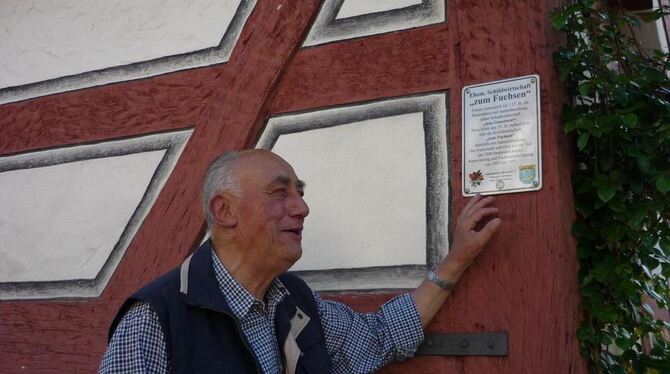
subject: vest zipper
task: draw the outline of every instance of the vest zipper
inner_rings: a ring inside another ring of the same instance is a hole
[[[242,341],[244,346],[251,355],[255,364],[256,368],[256,372],[259,374],[263,374],[262,373],[260,369],[260,365],[255,354],[251,348],[244,335],[241,331],[241,327],[239,323],[236,318],[230,314],[226,313],[227,315],[233,319],[236,326],[236,330]]]

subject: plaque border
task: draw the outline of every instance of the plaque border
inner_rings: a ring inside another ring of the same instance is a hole
[[[465,197],[471,197],[478,194],[485,195],[492,195],[514,193],[537,191],[541,189],[543,185],[542,170],[542,146],[541,142],[542,138],[541,131],[541,101],[540,76],[536,74],[511,78],[464,86],[461,91],[461,156],[461,194]],[[536,97],[537,135],[536,143],[537,145],[537,163],[538,167],[537,174],[537,186],[533,185],[526,188],[519,188],[496,190],[479,191],[471,193],[466,193],[466,156],[467,152],[465,151],[466,143],[465,118],[465,102],[466,98],[465,94],[465,90],[479,87],[511,82],[528,79],[536,78],[535,87]]]

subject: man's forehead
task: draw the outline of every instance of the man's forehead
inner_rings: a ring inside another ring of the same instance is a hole
[[[252,176],[256,176],[252,179],[260,178],[256,182],[271,184],[294,185],[297,187],[304,187],[306,183],[297,177],[294,170],[291,165],[278,155],[266,150],[250,150],[242,153],[238,165],[238,169],[243,175]]]
[[[279,165],[285,166],[292,170],[292,168],[288,162],[278,155],[270,151],[262,149],[255,149],[251,150],[247,150],[239,152],[240,161],[243,163],[247,163],[251,165],[271,163]]]

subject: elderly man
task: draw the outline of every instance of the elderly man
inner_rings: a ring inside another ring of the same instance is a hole
[[[493,217],[479,232],[474,228],[481,219],[498,214],[491,197],[471,199],[459,216],[449,254],[416,289],[388,301],[377,313],[357,314],[341,303],[323,300],[300,279],[285,272],[301,257],[303,223],[310,211],[303,198],[305,183],[298,178],[290,165],[276,154],[262,150],[225,153],[212,163],[205,177],[202,198],[204,210],[212,237],[199,248],[178,268],[157,279],[133,295],[121,308],[110,330],[110,343],[99,370],[105,373],[171,372],[264,373],[369,373],[390,362],[411,357],[423,338],[423,330],[439,309],[456,282],[500,226],[501,220]]]

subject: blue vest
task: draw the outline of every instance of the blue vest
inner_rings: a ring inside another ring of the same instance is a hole
[[[110,328],[109,335],[110,340],[118,324],[135,301],[142,300],[148,302],[158,314],[164,335],[173,373],[260,373],[260,366],[248,342],[240,330],[240,326],[221,293],[212,264],[211,245],[209,240],[199,248],[178,268],[158,278],[141,289],[127,300],[120,309]],[[279,344],[285,371],[300,373],[328,373],[330,364],[317,307],[311,289],[299,278],[289,274],[278,277],[290,293],[278,305],[275,318],[276,334]]]

